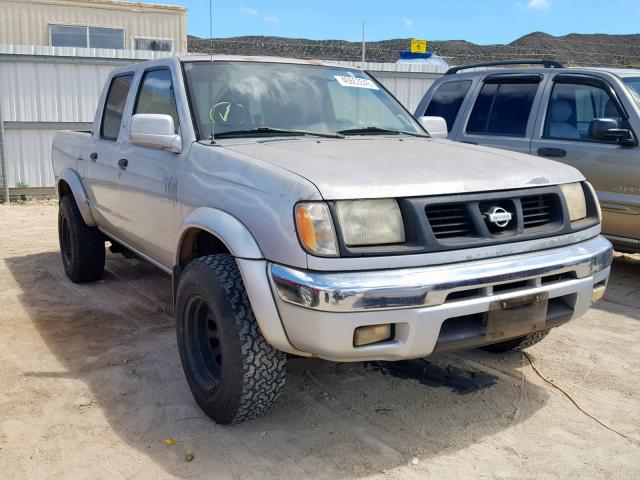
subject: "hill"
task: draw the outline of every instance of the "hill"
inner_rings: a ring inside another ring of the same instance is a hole
[[[541,58],[557,60],[569,65],[597,66],[640,67],[640,34],[620,35],[594,34],[571,34],[563,36],[554,36],[541,32],[536,32],[524,36],[506,45],[480,45],[462,40],[434,41],[429,42],[429,50],[447,59],[449,63],[455,65],[485,61],[521,58]],[[206,39],[190,36],[188,40],[189,52],[229,54],[282,56],[286,57],[359,61],[361,56],[361,43],[338,40],[314,40],[277,37],[252,36]],[[409,47],[410,39],[394,39],[367,43],[367,60],[375,62],[394,62],[398,59],[399,53]]]

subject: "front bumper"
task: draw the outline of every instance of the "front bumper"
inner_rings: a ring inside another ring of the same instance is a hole
[[[611,244],[601,236],[583,242],[559,248],[487,260],[463,262],[450,265],[378,271],[327,273],[298,270],[276,264],[270,264],[270,279],[281,320],[291,344],[298,349],[326,359],[337,361],[392,360],[423,357],[437,351],[474,347],[489,343],[483,332],[484,317],[492,302],[545,292],[549,293],[549,304],[545,328],[551,328],[583,315],[592,303],[595,292],[601,293],[608,280],[613,254]],[[362,326],[393,323],[394,337],[388,341],[371,345],[355,347],[353,341],[355,329]]]

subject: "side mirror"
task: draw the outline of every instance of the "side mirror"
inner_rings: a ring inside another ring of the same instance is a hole
[[[167,150],[179,154],[182,150],[182,141],[180,136],[175,134],[175,128],[173,119],[170,115],[158,114],[137,114],[132,116],[130,127],[130,142],[137,145],[152,148]]]
[[[420,123],[431,136],[435,138],[440,138],[444,139],[448,138],[448,131],[447,124],[445,119],[441,117],[431,116],[421,116],[418,120]]]
[[[611,142],[616,142],[621,145],[628,146],[635,145],[636,142],[632,131],[628,129],[620,128],[618,121],[612,118],[600,118],[591,120],[588,132],[588,137],[593,140]]]

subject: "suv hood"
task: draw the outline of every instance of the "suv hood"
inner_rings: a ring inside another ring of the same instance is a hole
[[[561,163],[519,153],[434,139],[374,137],[359,137],[340,140],[278,139],[224,144],[226,148],[270,163],[300,175],[314,184],[325,200],[401,197],[426,196],[512,189],[553,185],[585,180],[583,176],[574,168]]]

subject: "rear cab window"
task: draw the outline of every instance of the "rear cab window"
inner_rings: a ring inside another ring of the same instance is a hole
[[[122,123],[123,116],[128,96],[134,76],[134,73],[114,77],[111,82],[107,95],[103,112],[100,131],[101,140],[116,141],[118,137]]]
[[[425,116],[436,116],[444,118],[447,124],[448,131],[451,132],[463,102],[472,84],[472,80],[462,80],[460,81],[452,81],[444,83],[437,89],[432,98],[424,113]]]
[[[516,137],[525,137],[535,98],[542,80],[542,75],[513,76],[507,75],[498,75],[494,77],[487,77],[484,81],[467,122],[466,133],[474,135],[486,135]]]

